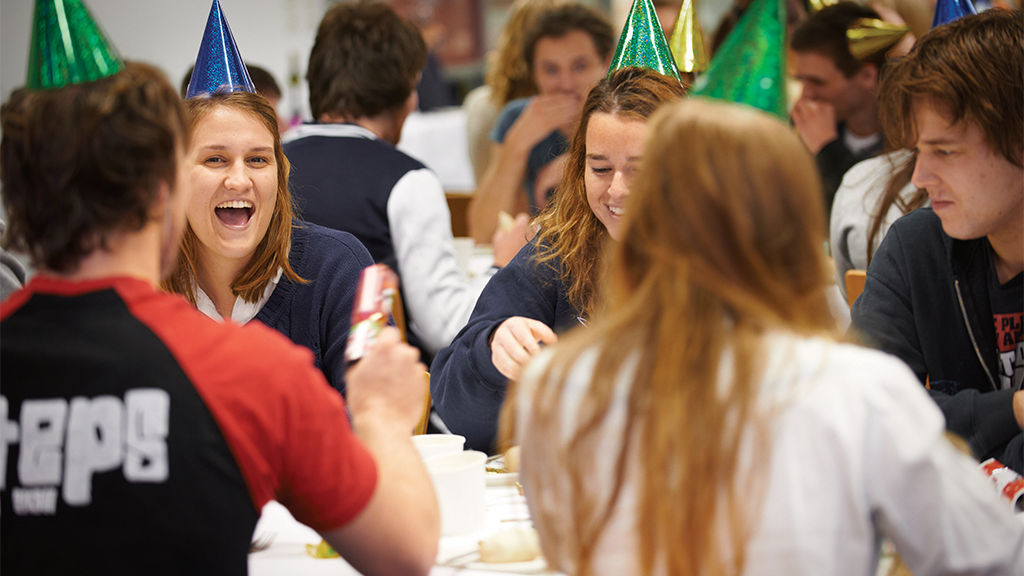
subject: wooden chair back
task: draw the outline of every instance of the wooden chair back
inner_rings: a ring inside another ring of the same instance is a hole
[[[845,285],[848,303],[852,307],[853,303],[863,291],[866,280],[866,271],[862,270],[850,269],[845,274]]]
[[[426,386],[424,412],[423,413],[421,419],[414,432],[415,435],[425,434],[427,430],[432,402],[429,383],[430,383],[430,376],[429,372],[425,372],[425,378]]]

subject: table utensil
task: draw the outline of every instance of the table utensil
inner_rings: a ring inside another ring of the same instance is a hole
[[[249,552],[252,553],[268,549],[276,537],[276,533],[270,532],[269,533],[265,533],[254,538],[250,546]]]

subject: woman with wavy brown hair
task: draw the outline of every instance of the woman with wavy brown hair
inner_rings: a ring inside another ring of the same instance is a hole
[[[536,95],[538,90],[522,54],[523,37],[541,12],[565,4],[570,0],[516,0],[509,8],[509,17],[501,31],[494,51],[488,54],[484,84],[468,92],[462,105],[466,113],[468,146],[475,179],[480,182],[490,161],[491,147],[490,135],[503,107],[511,101]]]
[[[530,364],[510,401],[521,443],[521,480],[550,567],[576,576],[601,575],[875,574],[880,535],[888,535],[916,575],[944,573],[956,565],[968,573],[1017,573],[1022,562],[1024,530],[967,458],[945,441],[942,415],[904,364],[882,353],[838,342],[826,298],[829,271],[821,248],[825,235],[822,201],[813,160],[789,125],[751,108],[696,99],[668,105],[649,121],[652,129],[618,243],[610,247],[607,295],[589,330],[573,332]]]
[[[556,333],[584,324],[594,306],[594,291],[601,268],[599,255],[606,241],[617,238],[629,186],[639,163],[649,118],[661,104],[683,97],[685,90],[678,80],[639,67],[618,70],[591,90],[584,104],[581,119],[570,144],[564,177],[547,212],[538,217],[539,233],[516,257],[493,277],[484,290],[469,321],[450,346],[441,351],[432,364],[431,387],[435,408],[453,432],[466,436],[468,447],[491,451],[496,434],[498,415],[508,380],[517,378],[520,369],[541,347],[557,340]]]
[[[164,289],[181,294],[209,317],[243,324],[255,319],[267,324],[313,352],[316,365],[334,388],[344,392],[344,357],[354,296],[361,270],[373,262],[364,246],[352,235],[295,220],[288,184],[289,164],[283,152],[275,111],[263,96],[243,91],[233,93],[196,96],[184,102],[192,133],[181,174],[185,190],[190,196],[188,222],[175,272],[164,282]]]

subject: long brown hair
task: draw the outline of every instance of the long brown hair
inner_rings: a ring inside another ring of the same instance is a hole
[[[538,15],[544,11],[568,2],[569,0],[516,0],[509,9],[510,15],[500,34],[497,46],[488,58],[488,66],[485,76],[485,82],[491,89],[491,99],[499,109],[512,100],[537,94],[538,89],[523,57],[522,43],[525,32],[532,27]]]
[[[569,508],[534,517],[554,566],[584,576],[592,572],[597,543],[622,493],[626,475],[638,476],[636,521],[638,573],[674,576],[740,574],[768,460],[770,416],[756,408],[766,333],[773,330],[832,336],[836,328],[825,298],[829,277],[822,248],[826,233],[820,189],[812,158],[790,127],[754,109],[700,99],[688,99],[666,106],[649,120],[652,130],[629,202],[622,240],[611,247],[607,304],[588,329],[571,333],[560,341],[531,401],[531,429],[523,445],[525,482],[538,502],[556,486],[570,486]],[[575,417],[573,435],[562,443],[564,381],[582,354],[595,357],[591,379]],[[598,434],[615,402],[617,380],[630,378],[621,449],[612,455]],[[610,499],[606,486],[594,486],[592,462],[611,457],[618,464]],[[757,456],[752,464],[739,457],[741,444],[750,441]],[[561,558],[569,558],[572,566],[557,566]]]
[[[903,189],[911,180],[916,161],[916,154],[910,154],[901,163],[890,166],[890,177],[872,213],[867,230],[866,255],[866,261],[869,265],[874,255],[875,240],[879,235],[883,223],[890,209],[894,205],[898,207],[902,214],[906,214],[924,205],[928,198],[926,190],[917,189],[910,199],[904,200],[901,194]]]
[[[220,107],[233,108],[249,114],[267,128],[273,136],[275,161],[277,168],[277,190],[275,208],[267,233],[257,246],[249,262],[231,284],[232,293],[251,303],[259,300],[268,284],[281,268],[287,279],[299,283],[307,283],[291,268],[288,257],[294,209],[288,186],[290,165],[283,151],[276,113],[264,96],[246,92],[197,96],[186,101],[185,108],[192,129],[211,112]],[[185,231],[176,268],[162,285],[164,290],[184,295],[192,304],[196,304],[196,291],[195,283],[200,241],[189,223]]]
[[[561,260],[561,280],[569,287],[567,295],[570,303],[587,316],[592,311],[600,267],[600,253],[609,233],[590,208],[584,182],[586,166],[586,136],[590,118],[595,113],[611,114],[626,119],[647,120],[662,104],[684,97],[685,89],[678,80],[646,69],[629,67],[616,71],[611,77],[600,81],[590,92],[583,107],[581,118],[571,142],[563,178],[556,191],[555,201],[536,219],[540,229],[538,236],[538,266]]]
[[[1021,167],[1024,162],[1024,73],[1024,16],[1021,12],[997,9],[966,17],[933,29],[919,39],[908,55],[896,61],[882,78],[879,99],[879,112],[888,142],[898,148],[915,148],[917,135],[914,112],[915,100],[930,100],[952,125],[958,122],[973,123],[981,129],[989,146],[1015,166]]]

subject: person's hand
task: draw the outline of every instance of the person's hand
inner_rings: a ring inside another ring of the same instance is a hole
[[[1024,391],[1016,391],[1013,396],[1013,410],[1018,424],[1024,431]]]
[[[491,341],[492,361],[498,371],[511,380],[517,379],[522,369],[529,360],[541,350],[541,344],[553,344],[557,341],[557,337],[548,325],[533,319],[517,316],[506,319],[497,329],[494,333]]]
[[[492,244],[494,252],[494,266],[503,267],[508,264],[525,244],[532,238],[533,234],[529,225],[529,216],[525,213],[520,213],[515,218],[511,227],[504,229],[499,226],[492,239]]]
[[[816,155],[824,146],[838,138],[835,113],[834,107],[829,103],[802,98],[794,104],[791,114],[794,126],[802,140],[812,155]]]
[[[408,431],[410,435],[422,417],[426,391],[425,366],[418,361],[419,353],[415,348],[401,342],[398,330],[392,327],[385,327],[363,357],[346,372],[346,400],[351,412],[358,433],[360,420],[370,420],[395,426]]]
[[[581,110],[581,102],[574,96],[562,94],[536,95],[525,108],[510,128],[506,136],[505,143],[527,150],[531,149],[555,130],[561,130],[566,136],[570,136],[575,125],[579,118]]]

